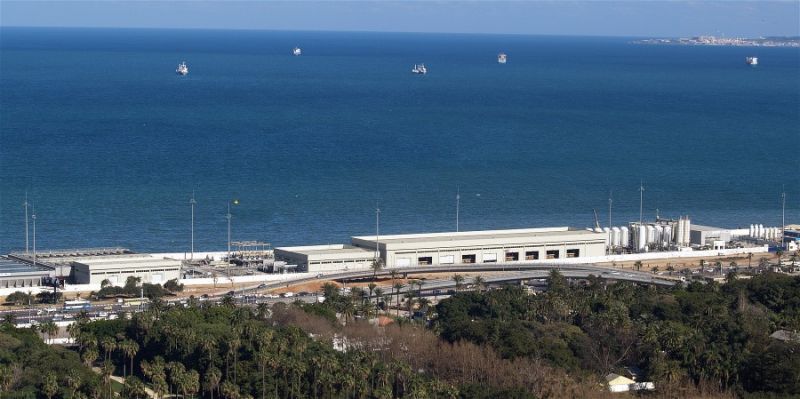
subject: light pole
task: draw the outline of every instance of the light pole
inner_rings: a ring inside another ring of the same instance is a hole
[[[231,212],[230,201],[228,201],[227,208],[227,212],[226,216],[227,220],[227,250],[228,262],[230,262],[231,250],[231,222],[232,216]]]
[[[379,240],[379,233],[380,213],[380,209],[377,203],[376,204],[376,246],[375,257],[375,261],[378,261],[380,255]]]
[[[612,213],[613,195],[613,191],[610,191],[609,194],[608,203],[609,211],[608,215],[609,221],[609,228],[613,227],[612,226]]]
[[[33,226],[33,243],[32,241],[33,247],[33,266],[35,269],[36,265],[36,219],[35,206],[36,205],[32,206],[32,213],[31,217]]]
[[[640,224],[640,228],[641,228],[643,221],[643,194],[645,190],[642,182],[640,180],[640,189],[639,187],[640,195],[640,221],[639,219]]]
[[[194,214],[196,202],[195,199],[194,190],[192,193],[192,198],[190,199],[191,213],[191,255],[190,259],[192,259],[193,261],[194,249]]]
[[[785,245],[785,199],[786,201],[785,185],[782,194],[782,209],[781,238],[781,246],[782,248],[786,249]]]
[[[456,203],[456,232],[459,232],[459,221],[460,201],[460,186],[457,190]]]
[[[25,245],[26,251],[25,249],[26,256],[29,252],[29,233],[28,222],[29,220],[28,215],[28,211],[29,203],[27,197],[27,190],[25,193],[25,200],[23,204],[25,211]]]

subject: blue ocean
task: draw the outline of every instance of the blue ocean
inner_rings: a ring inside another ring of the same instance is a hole
[[[24,195],[35,206],[38,249],[122,246],[138,251],[189,251],[192,192],[196,197],[195,247],[199,250],[222,250],[227,245],[227,205],[237,199],[231,210],[233,240],[265,240],[275,246],[348,242],[349,236],[374,234],[379,206],[381,234],[455,230],[456,196],[460,192],[460,230],[552,226],[594,226],[593,208],[607,226],[609,193],[613,196],[612,224],[621,225],[639,218],[639,184],[644,183],[644,218],[690,216],[693,223],[733,227],[759,223],[775,227],[781,222],[781,193],[785,188],[787,222],[800,223],[800,49],[698,47],[635,45],[627,38],[485,35],[248,31],[1,28],[0,33],[0,252],[24,248]],[[191,72],[182,78],[174,72],[180,61],[186,61]],[[426,63],[428,75],[411,74],[414,63]],[[495,59],[500,51],[508,53],[508,63],[500,66]],[[759,56],[758,67],[745,65],[745,56]],[[290,55],[294,46],[302,47],[303,56]]]

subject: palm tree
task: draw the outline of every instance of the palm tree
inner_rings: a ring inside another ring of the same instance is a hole
[[[146,392],[144,383],[135,376],[129,376],[125,381],[123,389],[121,393],[123,397],[131,399],[138,399],[142,397],[146,397]]]
[[[383,269],[384,265],[382,258],[378,257],[376,257],[373,261],[370,266],[373,271],[373,281],[376,281],[377,277],[377,272],[381,271]]]
[[[211,399],[214,399],[214,391],[218,389],[222,376],[221,371],[217,368],[212,365],[212,366],[208,368],[204,376],[205,382],[204,386],[206,391],[208,391]]]
[[[121,345],[119,347],[123,353],[125,357],[130,359],[130,365],[129,374],[132,375],[134,370],[133,365],[134,358],[139,350],[139,344],[132,340],[126,340],[119,344]],[[125,369],[123,364],[123,372],[124,370],[123,376],[125,376]]]
[[[635,267],[637,271],[641,271],[640,270],[642,266],[642,262],[639,260],[638,260],[634,263],[634,267]]]
[[[655,274],[659,272],[659,267],[657,266],[653,266],[651,270],[653,274]]]
[[[391,271],[390,269],[390,276],[392,281],[392,285],[393,287],[398,276],[398,272],[396,269],[392,269]]]
[[[76,397],[75,396],[76,391],[80,388],[82,382],[81,375],[74,369],[69,371],[66,375],[65,380],[67,386],[70,390],[70,398]]]
[[[189,394],[193,398],[196,393],[199,392],[200,388],[199,374],[195,369],[191,369],[184,375],[184,395]]]
[[[59,329],[58,327],[53,320],[49,320],[47,321],[41,325],[41,330],[47,337],[47,342],[49,343],[52,336],[52,335],[57,333]]]
[[[376,288],[375,289],[375,300],[376,316],[377,314],[378,305],[383,298],[384,291],[382,288],[378,287]]]
[[[395,283],[393,287],[395,291],[396,301],[396,316],[399,317],[399,306],[400,290],[405,287],[402,283]]]
[[[100,343],[101,346],[105,353],[104,361],[109,361],[112,352],[117,349],[117,342],[111,337],[104,337]]]
[[[473,279],[473,283],[480,293],[481,292],[482,292],[485,287],[486,283],[485,279],[481,276],[480,275],[476,275]]]
[[[41,383],[41,392],[49,399],[50,399],[57,394],[59,387],[58,382],[54,373],[48,372],[44,377]]]
[[[455,283],[456,291],[460,291],[465,280],[464,276],[460,274],[456,274],[452,276],[452,279]]]
[[[417,287],[417,295],[418,297],[421,296],[421,290],[424,285],[424,282],[421,280],[417,280],[412,283]]]
[[[109,362],[110,363],[104,363],[101,369],[101,373],[103,380],[104,386],[106,387],[108,394],[107,398],[109,399],[112,398],[112,389],[111,378],[114,369],[113,365]]]

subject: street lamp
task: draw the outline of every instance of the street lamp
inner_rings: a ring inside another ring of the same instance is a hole
[[[191,255],[190,259],[192,259],[193,261],[194,251],[194,215],[196,202],[195,199],[194,190],[192,193],[192,198],[190,199],[191,213]]]

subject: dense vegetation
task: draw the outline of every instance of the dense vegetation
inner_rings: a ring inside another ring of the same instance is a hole
[[[797,330],[800,326],[800,279],[780,274],[767,273],[748,280],[732,280],[723,285],[694,283],[685,288],[665,289],[621,283],[607,285],[601,279],[591,279],[585,284],[570,286],[564,278],[554,272],[551,287],[546,293],[533,296],[516,287],[486,292],[463,292],[437,305],[437,325],[442,337],[451,342],[466,341],[493,346],[504,358],[527,358],[544,359],[551,365],[573,373],[603,375],[610,372],[622,373],[623,366],[635,366],[644,372],[644,379],[675,390],[694,385],[704,391],[726,391],[745,396],[758,392],[785,395],[800,395],[800,344],[784,342],[768,337],[776,329]]]
[[[131,276],[127,278],[125,285],[121,287],[112,285],[108,279],[101,282],[101,290],[91,294],[90,296],[98,299],[132,297],[143,296],[151,300],[161,298],[183,290],[184,286],[178,283],[176,279],[168,280],[164,285],[144,283],[140,284],[141,278]]]
[[[99,397],[101,384],[100,377],[83,365],[77,353],[60,347],[51,347],[45,344],[35,332],[29,329],[18,329],[5,322],[0,328],[0,398],[33,398],[37,397],[52,398],[60,397],[64,398]]]

